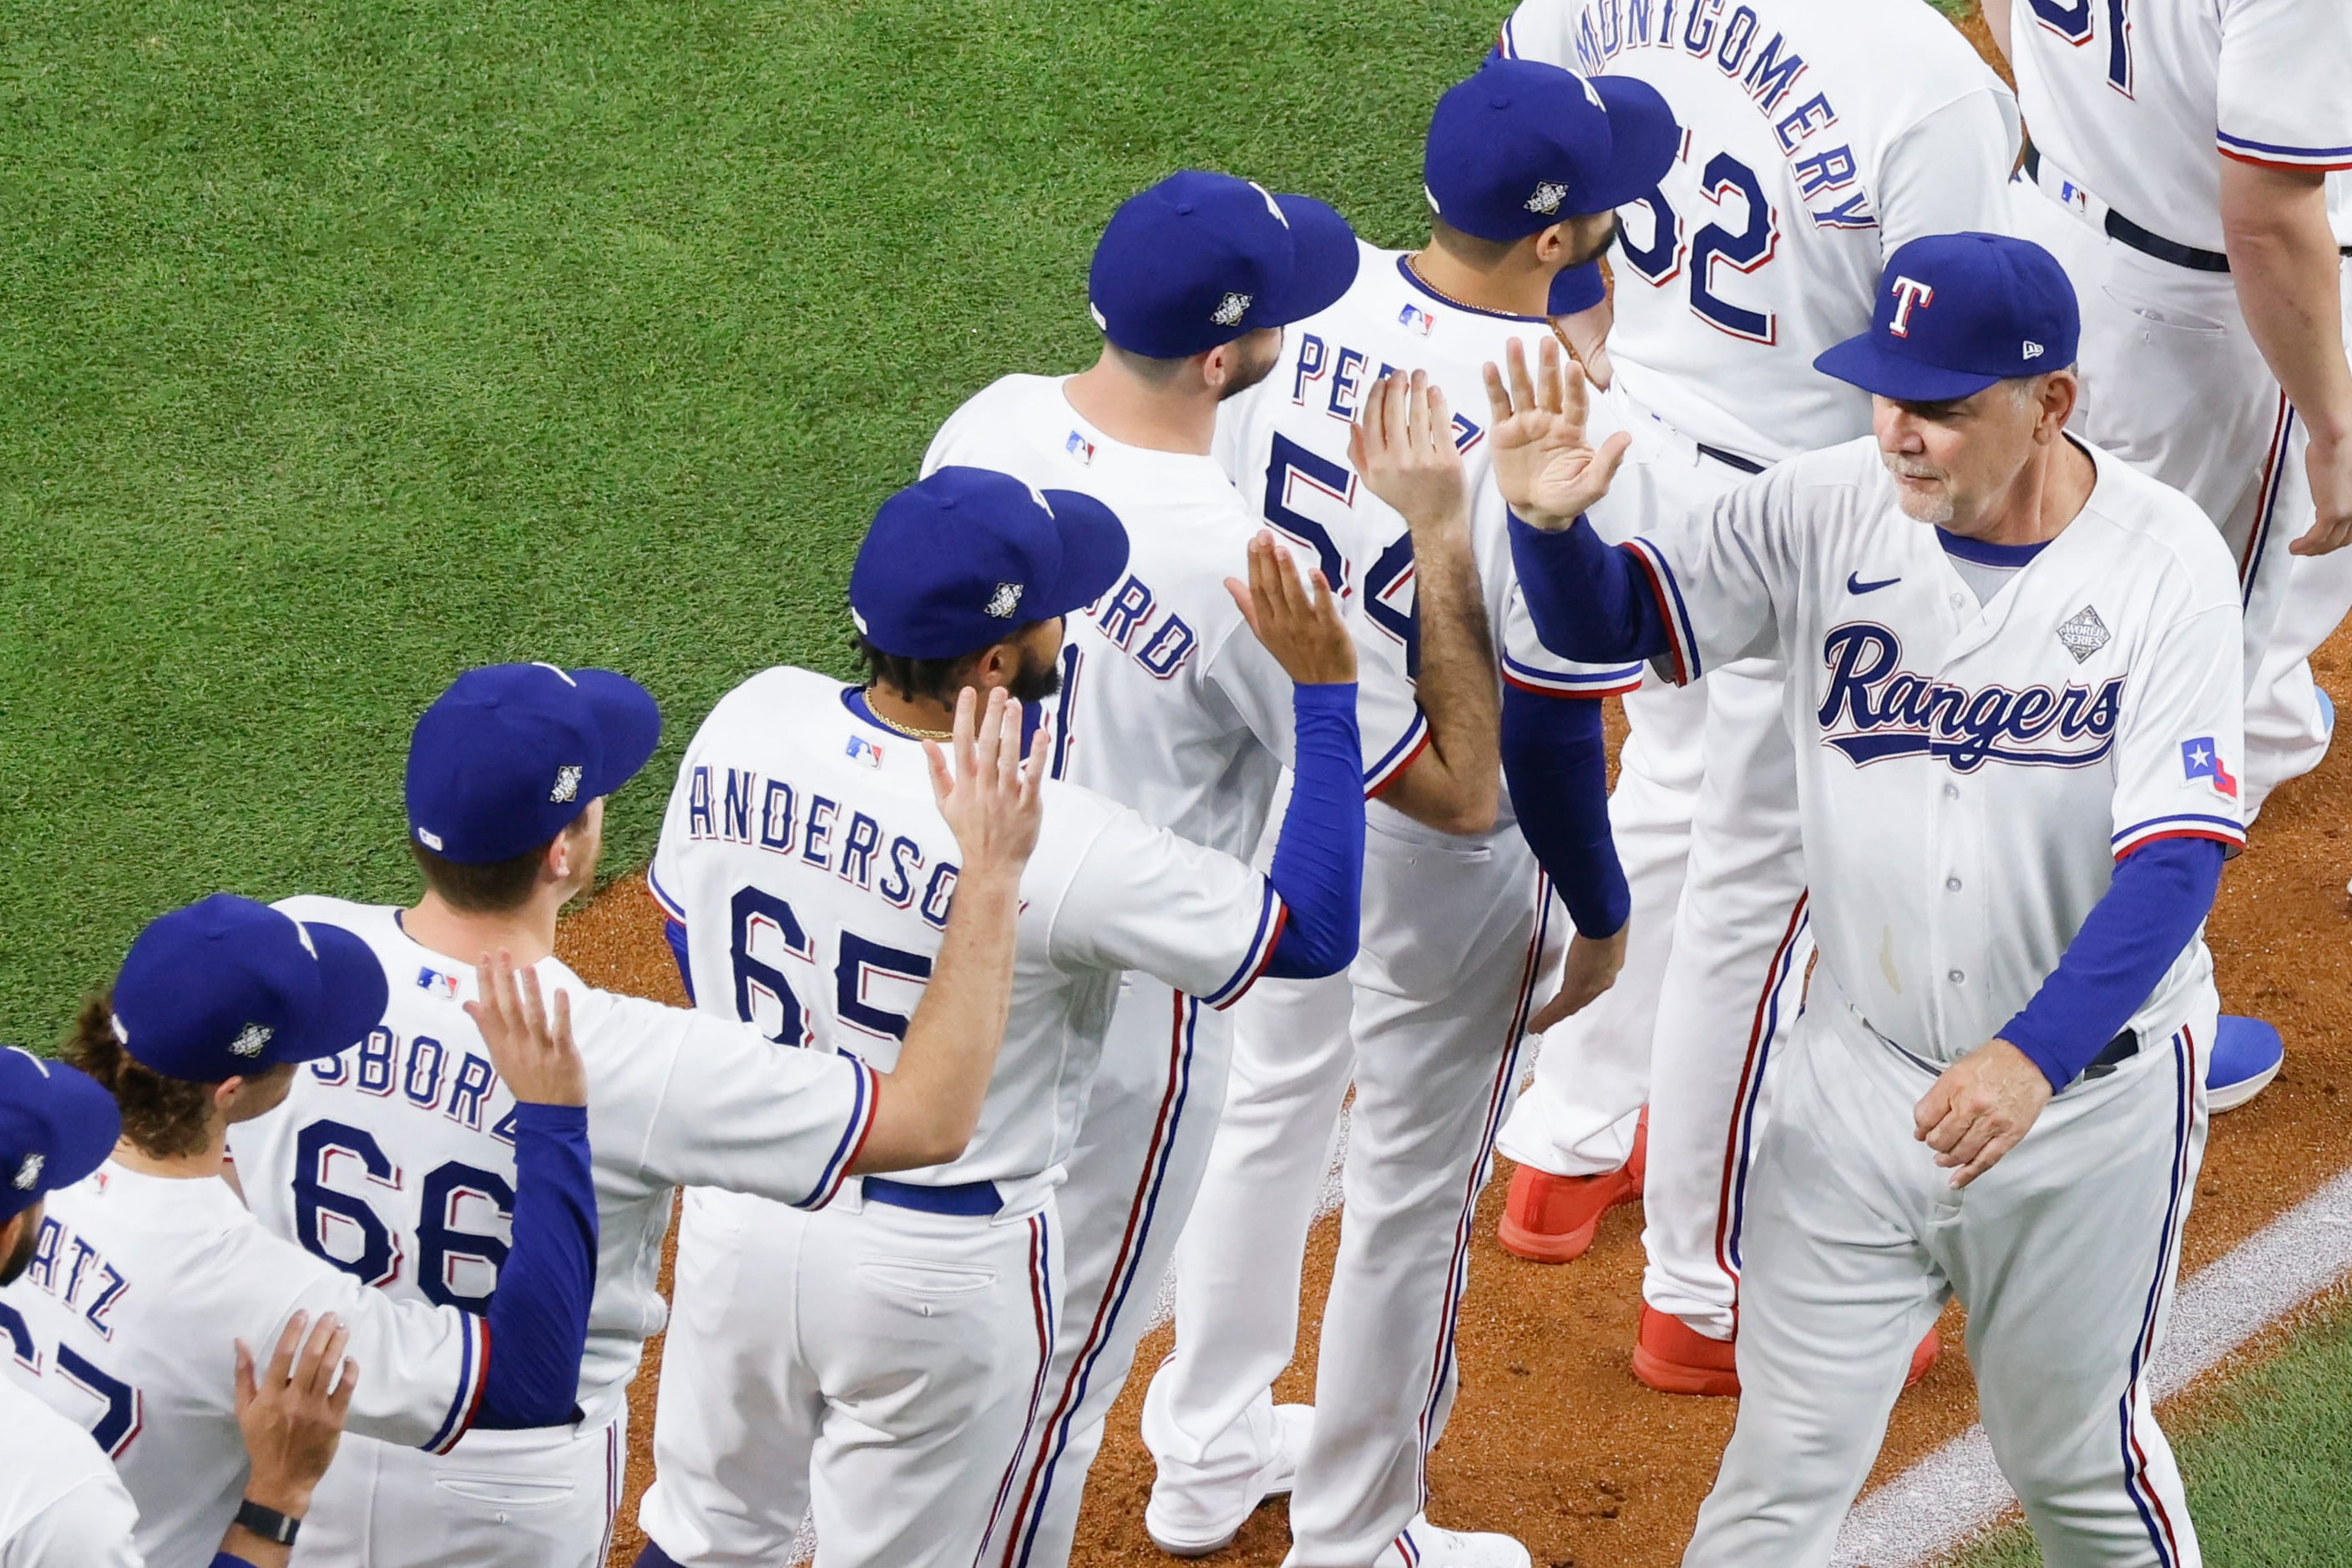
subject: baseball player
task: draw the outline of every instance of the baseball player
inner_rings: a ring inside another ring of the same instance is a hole
[[[821,1213],[697,1192],[680,1226],[677,1320],[665,1351],[643,1563],[766,1564],[782,1560],[809,1503],[827,1563],[970,1564],[1009,1497],[1050,1367],[1065,1251],[1054,1202],[1127,970],[1154,978],[1181,1028],[1241,995],[1262,973],[1315,976],[1342,970],[1355,951],[1362,842],[1353,650],[1329,593],[1307,590],[1268,537],[1252,545],[1243,614],[1293,680],[1297,782],[1269,873],[1179,837],[1082,786],[1045,782],[1038,848],[1019,885],[1020,937],[1007,1036],[975,1139],[962,1156],[895,1180],[855,1183]],[[655,862],[654,883],[684,937],[700,1005],[745,1017],[788,1041],[814,1025],[862,1055],[888,1059],[903,1007],[923,991],[948,900],[1017,894],[976,883],[932,807],[919,747],[980,689],[1042,700],[1055,695],[1066,616],[1101,600],[1135,570],[1120,519],[1091,497],[949,465],[881,507],[853,568],[849,599],[870,681],[860,689],[793,668],[764,671],[723,700],[687,749]],[[1051,738],[1040,736],[1025,785],[1035,798]],[[1009,722],[997,766],[1016,770],[1019,735]]]
[[[660,715],[650,694],[614,672],[521,664],[467,671],[418,720],[405,778],[411,845],[426,886],[406,910],[304,896],[283,907],[355,933],[390,1000],[359,1047],[300,1073],[281,1112],[238,1127],[234,1150],[253,1210],[266,1226],[395,1300],[481,1310],[505,1300],[514,1180],[513,1100],[469,1019],[465,953],[510,950],[572,1008],[587,1075],[601,1246],[576,1415],[530,1430],[472,1435],[442,1456],[353,1436],[320,1489],[304,1557],[332,1563],[590,1565],[603,1561],[623,1482],[627,1384],[666,1311],[656,1280],[676,1188],[693,1183],[821,1205],[851,1173],[924,1165],[961,1150],[977,1117],[1010,975],[1011,915],[976,899],[950,926],[936,985],[912,1024],[906,1057],[886,1076],[846,1055],[784,1050],[742,1025],[590,988],[551,955],[558,910],[593,882],[604,797],[632,778],[656,746]],[[982,871],[1001,870],[994,817],[1011,806],[985,789],[948,807]]]
[[[1325,205],[1218,174],[1186,170],[1129,199],[1107,225],[1089,270],[1089,300],[1106,342],[1096,365],[1071,377],[1005,376],[971,399],[941,427],[924,460],[927,472],[950,463],[1000,468],[1040,488],[1077,489],[1108,505],[1126,524],[1133,551],[1125,574],[1104,599],[1067,624],[1055,730],[1055,773],[1133,807],[1148,822],[1243,860],[1257,852],[1292,746],[1289,678],[1250,636],[1223,586],[1263,523],[1212,454],[1219,404],[1265,377],[1281,354],[1282,328],[1330,304],[1354,279],[1359,251],[1347,223]],[[1068,1559],[1084,1480],[1196,1192],[1225,1092],[1234,1031],[1229,1017],[1139,973],[1128,978],[1058,1200],[1068,1259],[1056,1349],[1024,1460],[989,1552],[998,1568],[1057,1568]],[[1417,575],[1423,681],[1419,696],[1386,683],[1360,695],[1363,791],[1443,831],[1483,830],[1497,810],[1495,688],[1465,542],[1432,539]],[[1377,652],[1372,605],[1339,542],[1298,524],[1287,542],[1341,596],[1360,642]]]
[[[11,1568],[144,1568],[133,1538],[138,1510],[112,1464],[92,1437],[15,1380],[0,1380],[0,1562]],[[250,1352],[237,1343],[236,1410],[250,1467],[244,1497],[291,1520],[304,1517],[310,1490],[329,1464],[356,1387],[355,1368],[341,1355],[350,1335],[331,1313],[314,1326],[299,1311],[290,1318],[269,1365],[257,1376]],[[42,1198],[50,1182],[70,1186],[102,1164],[121,1127],[112,1098],[77,1069],[0,1047],[0,1079],[8,1095],[0,1104],[0,1166],[24,1179],[8,1183],[8,1200],[32,1205],[0,1222],[0,1287],[12,1282],[29,1267],[41,1228]],[[286,1568],[289,1549],[233,1521],[211,1568]]]
[[[1664,179],[1621,209],[1607,350],[1584,356],[1635,437],[1643,495],[1615,495],[1593,521],[1612,540],[1697,510],[1771,463],[1866,434],[1872,412],[1865,394],[1812,371],[1814,354],[1867,326],[1885,255],[1918,235],[2003,228],[2018,132],[2015,101],[1958,32],[1926,5],[1868,0],[1762,0],[1733,6],[1629,5],[1626,0],[1527,0],[1503,27],[1499,53],[1656,89],[1687,134]],[[1794,756],[1780,716],[1784,673],[1769,655],[1726,668],[1696,689],[1655,682],[1624,700],[1630,729],[1610,815],[1633,900],[1625,975],[1596,1005],[1550,1033],[1497,1144],[1517,1164],[1499,1237],[1528,1260],[1558,1264],[1582,1255],[1612,1205],[1643,1198],[1647,1265],[1633,1371],[1649,1386],[1684,1394],[1736,1394],[1733,1356],[1744,1188],[1767,1096],[1767,1069],[1798,1010],[1812,944],[1797,826]],[[1936,1344],[1927,1337],[1916,1370],[1924,1373]]]
[[[1768,647],[1781,653],[1820,958],[1751,1180],[1737,1363],[1743,1392],[1738,1424],[1684,1563],[1826,1564],[1842,1517],[1865,1478],[1919,1333],[1955,1294],[1963,1301],[1985,1432],[2051,1561],[2174,1565],[2200,1561],[2181,1489],[2142,1379],[2161,1334],[2207,1121],[2200,1061],[2218,1008],[2201,930],[2226,856],[2242,843],[2240,611],[2230,553],[2193,501],[2069,435],[2080,317],[2065,271],[2032,242],[1967,233],[1913,240],[1889,256],[1871,331],[1823,353],[1820,368],[1874,393],[1874,437],[1790,460],[1693,516],[1612,549],[1580,521],[1623,448],[1590,446],[1558,351],[1490,373],[1495,462],[1531,614],[1544,640],[1569,658],[1653,657],[1685,681]]]
[[[553,1028],[520,1001],[507,966],[493,960],[480,1016],[487,1051],[515,1090],[516,1183],[508,1289],[483,1312],[391,1298],[262,1228],[223,1178],[227,1126],[265,1113],[283,1100],[299,1064],[343,1054],[376,1025],[385,1007],[385,982],[361,942],[350,933],[222,893],[150,922],[128,953],[110,997],[93,997],[81,1010],[68,1055],[110,1090],[122,1112],[122,1134],[109,1161],[83,1182],[50,1195],[28,1268],[0,1298],[17,1375],[97,1440],[138,1506],[137,1549],[152,1564],[205,1562],[234,1519],[264,1539],[292,1545],[298,1521],[251,1495],[235,1412],[236,1344],[276,1343],[292,1314],[333,1315],[347,1331],[351,1358],[366,1370],[349,1406],[352,1428],[391,1443],[446,1449],[470,1428],[526,1429],[562,1421],[572,1409],[593,1276],[596,1237],[581,1077],[560,1006]]]
[[[2057,254],[2075,283],[2085,311],[2080,433],[2189,494],[2219,526],[2239,564],[2250,692],[2281,630],[2295,639],[2284,651],[2299,664],[2333,625],[2280,622],[2295,558],[2326,554],[2352,541],[2352,377],[2342,331],[2341,258],[2328,215],[2327,172],[2352,168],[2352,109],[2340,87],[2352,65],[2352,11],[2326,0],[2142,0],[2134,7],[1992,0],[1985,16],[2014,67],[2032,142],[2015,185],[2015,227]],[[2299,682],[2282,692],[2294,709],[2251,724],[2247,774],[2252,801],[2318,756],[2292,737],[2323,731],[2315,691]],[[2225,1018],[2211,1054],[2213,1110],[2239,1105],[2272,1080],[2284,1057],[2276,1030],[2255,1019]]]
[[[1343,298],[1293,329],[1277,372],[1221,413],[1218,454],[1273,524],[1348,541],[1351,575],[1383,639],[1363,679],[1412,690],[1412,592],[1421,542],[1383,502],[1404,477],[1444,489],[1441,504],[1470,542],[1493,661],[1505,673],[1504,734],[1515,751],[1511,811],[1484,835],[1439,835],[1380,801],[1369,812],[1365,952],[1350,978],[1284,1001],[1280,1018],[1244,1018],[1233,1095],[1178,1261],[1177,1350],[1152,1380],[1143,1431],[1160,1466],[1145,1522],[1163,1549],[1192,1556],[1221,1547],[1267,1492],[1291,1489],[1292,1564],[1527,1563],[1525,1550],[1504,1535],[1460,1535],[1428,1523],[1423,1460],[1444,1426],[1454,1386],[1454,1341],[1473,1215],[1530,1014],[1549,1000],[1564,939],[1528,839],[1543,842],[1574,924],[1562,1009],[1607,986],[1625,939],[1626,891],[1608,850],[1599,695],[1639,681],[1639,663],[1581,667],[1553,658],[1511,612],[1512,575],[1502,501],[1486,481],[1481,366],[1510,341],[1550,335],[1543,312],[1553,279],[1608,244],[1616,204],[1656,183],[1680,137],[1663,101],[1641,82],[1585,83],[1555,66],[1502,61],[1445,93],[1428,128],[1423,182],[1435,209],[1432,242],[1413,254],[1367,247]],[[1273,1406],[1270,1385],[1292,1357],[1298,1313],[1298,1270],[1330,1133],[1353,1080],[1340,1247],[1325,1310],[1313,1413]],[[1445,435],[1424,475],[1383,475],[1398,401]],[[1381,377],[1391,366],[1425,366],[1426,391]],[[1522,790],[1529,766],[1548,773],[1539,789]]]

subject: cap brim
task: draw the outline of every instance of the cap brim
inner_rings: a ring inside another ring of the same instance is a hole
[[[597,776],[582,791],[582,801],[614,793],[638,773],[651,758],[659,742],[662,721],[658,705],[647,690],[631,679],[608,669],[581,668],[567,672],[591,705],[602,738],[603,755]]]
[[[1288,284],[1275,300],[1264,303],[1250,318],[1257,328],[1285,325],[1314,315],[1339,300],[1354,282],[1361,256],[1355,234],[1345,218],[1327,204],[1305,195],[1279,195],[1273,197],[1288,225],[1294,246],[1295,266]]]
[[[1131,543],[1122,522],[1108,506],[1085,492],[1063,489],[1043,490],[1060,535],[1063,555],[1061,571],[1049,594],[1042,597],[1045,616],[1065,616],[1091,605],[1110,589],[1127,567]]]
[[[1886,398],[1907,402],[1946,402],[1969,396],[2003,379],[1997,375],[1950,370],[1893,355],[1872,334],[1864,334],[1837,342],[1816,357],[1813,367],[1826,374]]]
[[[65,1063],[47,1063],[48,1119],[58,1133],[58,1143],[38,1184],[47,1192],[75,1184],[96,1171],[112,1152],[120,1135],[120,1110],[111,1094],[93,1079]]]
[[[1660,184],[1680,150],[1683,132],[1664,98],[1649,83],[1632,77],[1602,76],[1587,79],[1604,106],[1609,122],[1611,152],[1608,166],[1591,190],[1578,198],[1593,212],[1612,210],[1640,198]]]
[[[334,1055],[358,1043],[383,1020],[388,1003],[388,984],[381,963],[364,941],[344,929],[325,923],[301,922],[319,960],[321,1006],[307,1028],[299,1034],[281,1027],[264,1049],[264,1059],[272,1063],[298,1063]]]

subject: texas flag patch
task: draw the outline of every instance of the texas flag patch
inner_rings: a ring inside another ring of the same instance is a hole
[[[2205,779],[2216,794],[2231,800],[2239,799],[2239,783],[2226,768],[2210,737],[2201,737],[2182,742],[2182,753],[2185,776],[2189,780]]]

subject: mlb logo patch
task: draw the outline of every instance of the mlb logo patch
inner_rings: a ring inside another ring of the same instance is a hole
[[[2240,797],[2239,782],[2228,772],[2210,737],[2201,737],[2183,742],[2182,750],[2185,777],[2190,781],[2205,779],[2217,795],[2234,801]]]
[[[1414,303],[1407,302],[1401,310],[1398,319],[1401,325],[1425,337],[1431,334],[1436,323],[1433,315]]]
[[[1066,440],[1066,452],[1074,458],[1082,465],[1090,466],[1095,454],[1094,445],[1078,431],[1072,430]]]
[[[429,966],[422,966],[417,973],[416,984],[420,989],[446,1000],[455,1000],[458,994],[458,981],[454,975],[442,973]]]
[[[853,734],[847,738],[845,752],[848,757],[868,767],[878,768],[882,763],[882,750],[877,743],[861,735]]]

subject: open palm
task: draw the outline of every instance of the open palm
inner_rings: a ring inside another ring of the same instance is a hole
[[[1606,494],[1631,438],[1619,431],[1595,449],[1586,434],[1588,395],[1584,374],[1567,360],[1555,340],[1541,342],[1537,366],[1531,375],[1523,344],[1515,339],[1507,345],[1507,369],[1489,363],[1484,367],[1492,419],[1488,437],[1495,476],[1500,491],[1515,513],[1531,525],[1549,531],[1564,529]]]

